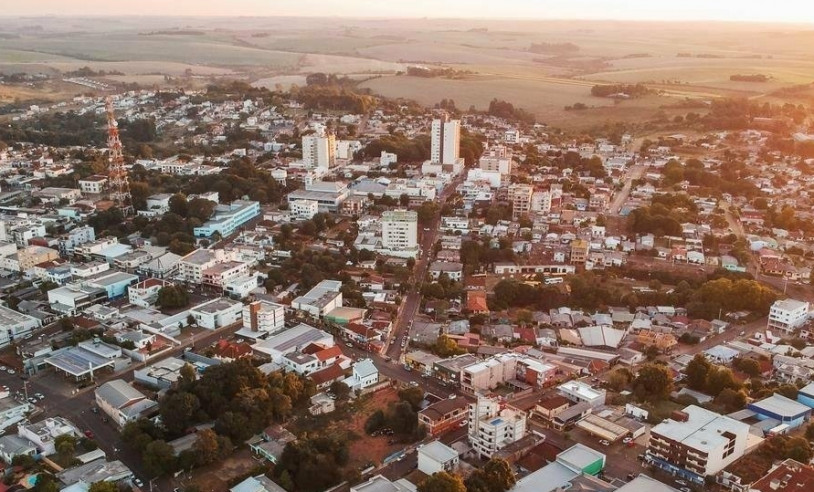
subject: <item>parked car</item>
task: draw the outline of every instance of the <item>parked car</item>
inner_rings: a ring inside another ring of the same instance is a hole
[[[86,430],[85,429],[84,434],[88,439],[93,439],[94,437],[94,435],[92,431],[90,430]]]
[[[459,427],[466,427],[468,425],[468,421],[469,420],[465,419],[460,422]]]
[[[688,482],[684,481],[686,480],[677,479],[675,482],[679,485],[686,486],[688,485]]]
[[[605,439],[601,440],[600,439],[599,443],[604,446],[609,446],[611,443],[607,440],[603,440]]]
[[[623,443],[626,444],[633,441],[634,440],[630,437],[627,437],[623,439]]]
[[[144,486],[143,482],[138,478],[135,478],[134,480],[134,484],[138,487],[140,488]]]

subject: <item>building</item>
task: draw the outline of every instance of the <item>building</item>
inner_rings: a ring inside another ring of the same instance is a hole
[[[225,285],[238,278],[245,276],[249,273],[250,266],[249,263],[237,261],[227,261],[213,265],[205,269],[201,272],[203,284],[223,289]]]
[[[342,306],[343,301],[341,292],[342,282],[335,280],[323,280],[311,289],[308,293],[293,300],[291,304],[292,309],[305,312],[315,317],[320,318],[334,309]]]
[[[526,184],[513,184],[508,187],[508,199],[512,206],[512,216],[513,220],[518,220],[521,218],[530,214],[532,205],[532,198],[534,191],[533,186]]]
[[[799,462],[792,459],[787,459],[778,465],[774,466],[771,470],[758,480],[749,486],[749,492],[797,492],[814,490],[814,467]]]
[[[212,267],[218,263],[226,260],[225,254],[224,250],[218,249],[211,250],[209,249],[198,249],[189,253],[178,260],[178,275],[179,279],[192,284],[199,285],[203,283],[203,272],[207,269]]]
[[[518,357],[513,354],[500,354],[490,358],[463,368],[461,372],[461,389],[469,393],[474,394],[481,391],[494,389],[498,385],[506,382],[516,377]]]
[[[428,475],[438,472],[451,472],[458,466],[459,460],[459,453],[454,449],[436,440],[419,447],[418,452],[418,469],[422,472]]]
[[[25,438],[14,435],[0,436],[0,458],[10,466],[15,457],[25,455],[33,457],[37,454],[37,448],[34,443]]]
[[[34,265],[57,259],[59,256],[59,252],[54,249],[42,246],[28,246],[17,251],[17,257],[19,264],[19,271],[25,273],[33,269]]]
[[[191,364],[181,359],[173,357],[168,357],[148,366],[142,367],[134,371],[134,380],[140,384],[161,390],[171,388],[176,384],[180,377],[182,368],[189,364],[196,368],[205,367],[209,365],[198,362]],[[217,361],[211,359],[213,363]]]
[[[484,171],[497,172],[503,176],[507,176],[511,175],[512,169],[512,151],[503,145],[494,145],[485,150],[479,160],[479,168]]]
[[[382,475],[377,475],[364,482],[350,487],[350,492],[416,492],[416,487],[411,483],[405,479],[401,479],[394,482],[391,481]]]
[[[416,211],[398,210],[384,212],[381,219],[382,229],[382,245],[385,249],[396,250],[413,250],[417,248],[417,222],[418,220]]]
[[[290,208],[293,201],[302,200],[309,200],[318,202],[318,212],[329,213],[338,213],[343,202],[349,197],[350,193],[347,184],[339,182],[327,182],[306,180],[304,189],[295,190],[288,194],[287,200]]]
[[[281,331],[285,328],[285,308],[283,305],[264,300],[257,300],[242,307],[242,316],[243,326],[237,333],[237,335],[256,339],[264,338],[271,334],[277,333]]]
[[[371,359],[362,359],[353,364],[351,376],[344,380],[344,383],[352,390],[363,390],[379,382],[379,372]]]
[[[243,304],[238,301],[224,297],[220,297],[191,308],[189,314],[195,319],[198,326],[211,330],[241,322],[242,316]]]
[[[669,472],[699,484],[703,484],[706,476],[714,475],[745,454],[750,427],[749,425],[691,404],[681,412],[674,412],[670,418],[651,428],[646,454],[653,464]]]
[[[477,401],[469,405],[469,415],[468,434],[469,442],[473,449],[481,458],[488,459],[495,453],[510,444],[523,438],[526,433],[526,414],[518,409],[509,406],[505,406],[495,399],[478,396]]]
[[[42,326],[41,320],[15,311],[4,306],[0,306],[0,348],[8,346],[13,341],[23,339],[29,337],[34,331]]]
[[[808,318],[809,312],[809,302],[790,299],[777,300],[771,307],[768,318],[767,329],[779,329],[787,333],[791,333],[805,324]]]
[[[643,474],[640,474],[630,481],[618,488],[615,492],[679,492],[679,490],[655,479]]]
[[[295,220],[311,220],[319,211],[319,203],[315,200],[302,199],[298,200],[289,201],[289,210],[291,218]]]
[[[584,264],[587,260],[590,247],[590,243],[588,241],[581,239],[577,239],[572,241],[570,245],[570,262],[573,264],[582,263]]]
[[[326,347],[331,347],[335,345],[333,336],[328,333],[302,323],[294,327],[283,331],[264,340],[260,341],[252,346],[253,351],[258,355],[271,358],[272,362],[279,364],[283,364],[283,357],[290,353],[300,351],[311,343]]]
[[[81,433],[77,427],[65,418],[57,416],[58,417],[49,417],[41,421],[34,423],[22,423],[18,424],[18,435],[23,438],[35,444],[40,454],[47,456],[56,453],[55,442],[56,438],[63,435],[72,436],[78,438],[82,437]]]
[[[335,136],[331,134],[326,135],[312,134],[302,136],[302,154],[303,164],[306,169],[316,169],[327,170],[336,166],[336,143]]]
[[[68,256],[72,255],[76,247],[96,240],[94,228],[90,226],[81,226],[72,229],[59,237],[58,242],[58,247],[60,255],[64,256]]]
[[[157,411],[158,404],[123,380],[117,379],[104,383],[95,390],[95,400],[98,407],[110,417],[112,421],[121,427],[130,422]]]
[[[520,479],[510,491],[515,492],[546,492],[572,490],[609,491],[616,488],[595,478],[604,468],[606,457],[601,453],[581,444],[576,444],[556,455],[555,461]],[[574,486],[574,482],[584,480],[591,486],[585,488]]]
[[[159,291],[163,288],[174,285],[173,283],[165,280],[153,278],[146,279],[128,287],[128,299],[130,304],[141,307],[149,308],[155,305],[158,299]]]
[[[426,426],[427,430],[430,435],[438,435],[461,424],[466,418],[468,414],[468,404],[464,398],[455,398],[453,399],[444,399],[429,405],[418,412],[418,419],[420,423]]]
[[[769,420],[773,422],[777,422],[777,426],[787,426],[783,429],[794,429],[799,427],[809,420],[811,416],[812,409],[804,404],[775,393],[771,396],[759,401],[752,402],[747,405],[747,409],[756,413],[756,417],[760,420]]]
[[[606,391],[602,389],[596,389],[580,380],[574,380],[565,383],[557,387],[558,393],[562,396],[575,403],[584,402],[589,403],[594,408],[605,404]]]
[[[278,462],[287,444],[296,441],[296,436],[280,425],[272,425],[264,429],[261,434],[253,436],[247,443],[254,455],[275,464]]]
[[[78,182],[81,192],[87,194],[101,194],[105,188],[108,180],[107,176],[101,175],[93,175],[78,180]]]
[[[99,459],[74,467],[63,470],[56,474],[57,479],[67,487],[59,489],[67,491],[72,490],[76,492],[89,490],[92,484],[100,482],[119,482],[132,480],[133,476],[133,472],[125,465],[120,461],[107,461],[100,459]]]
[[[0,429],[5,429],[10,426],[25,419],[28,412],[33,411],[33,406],[27,401],[20,402],[9,396],[0,398]]]
[[[256,476],[247,478],[230,489],[230,492],[286,492],[284,488],[278,485],[263,474]]]
[[[213,217],[200,227],[196,227],[193,232],[196,237],[210,237],[217,233],[221,237],[227,237],[238,231],[240,227],[260,215],[260,209],[259,202],[253,201],[237,200],[229,204],[222,204],[217,206],[214,211]]]
[[[431,127],[431,162],[435,164],[457,164],[460,158],[460,120],[448,120],[446,116],[443,118],[433,120]]]

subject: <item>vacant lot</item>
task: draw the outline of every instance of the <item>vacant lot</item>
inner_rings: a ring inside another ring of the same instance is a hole
[[[342,428],[361,437],[350,443],[350,457],[349,468],[357,468],[370,462],[380,464],[385,457],[405,446],[403,445],[389,444],[387,436],[372,437],[367,435],[364,430],[365,421],[377,410],[386,411],[389,405],[398,401],[397,391],[393,388],[389,388],[370,395],[354,412],[349,422],[342,422]]]

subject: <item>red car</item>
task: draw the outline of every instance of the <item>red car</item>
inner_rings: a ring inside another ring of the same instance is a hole
[[[86,430],[84,433],[85,436],[89,439],[93,439],[94,437],[94,435],[92,431],[90,430]]]

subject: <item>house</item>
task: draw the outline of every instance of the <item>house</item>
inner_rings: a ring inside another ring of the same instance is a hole
[[[37,454],[37,449],[36,445],[26,438],[14,435],[7,435],[0,437],[0,458],[2,458],[4,462],[11,466],[14,457],[25,455],[33,457]]]
[[[426,426],[427,430],[430,435],[437,435],[457,426],[467,417],[468,405],[464,398],[457,398],[453,399],[443,399],[431,404],[418,412],[418,419],[420,423]]]
[[[315,416],[330,413],[334,411],[336,407],[335,404],[335,399],[328,396],[328,394],[322,392],[314,395],[310,398],[311,404],[309,408],[309,413]]]
[[[148,415],[157,411],[158,404],[134,388],[122,379],[117,379],[104,383],[95,390],[95,400],[98,407],[110,417],[112,421],[121,427],[127,423]]]
[[[25,422],[18,424],[18,436],[34,444],[42,455],[48,456],[58,452],[55,448],[55,440],[60,436],[66,435],[78,438],[82,437],[78,428],[68,420],[62,417],[49,417],[41,421],[34,423]]]
[[[463,271],[463,264],[456,262],[445,262],[435,261],[430,265],[429,272],[434,281],[435,280],[439,279],[441,275],[446,275],[451,281],[459,281],[462,279]]]
[[[594,408],[601,406],[605,404],[606,392],[604,389],[600,389],[594,388],[588,384],[580,380],[575,380],[564,383],[557,387],[558,393],[571,401],[576,403],[583,402],[587,403]]]
[[[352,375],[343,382],[352,390],[363,390],[379,382],[379,372],[371,359],[362,359],[353,364],[352,369]]]
[[[252,453],[256,456],[275,464],[278,462],[287,444],[296,440],[296,436],[280,425],[272,425],[263,430],[260,434],[253,436],[247,443]]]
[[[228,490],[231,492],[286,492],[284,488],[278,485],[269,478],[262,474],[257,476],[247,478]]]
[[[458,466],[459,460],[459,453],[454,449],[436,440],[423,445],[418,450],[418,469],[427,475],[431,475],[437,472],[451,472]]]

